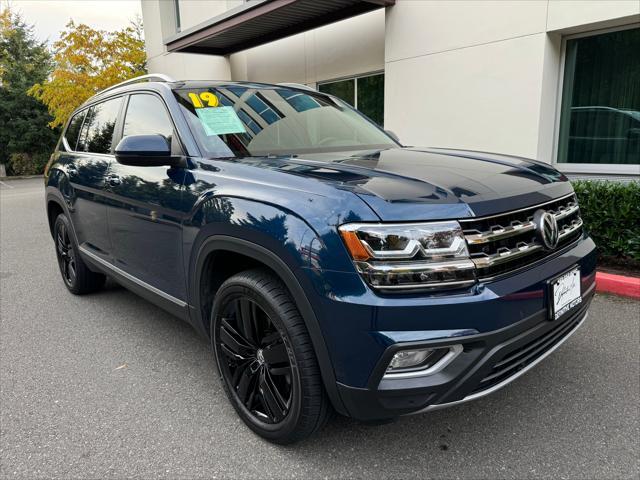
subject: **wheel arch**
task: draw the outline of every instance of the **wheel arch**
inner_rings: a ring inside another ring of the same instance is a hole
[[[63,198],[59,191],[53,187],[47,186],[46,205],[47,221],[50,233],[53,238],[53,227],[56,219],[59,214],[64,213],[69,219],[71,223],[71,219]],[[75,229],[72,223],[72,231],[75,238]]]
[[[347,414],[339,394],[334,370],[319,322],[300,282],[291,269],[280,257],[270,250],[260,245],[240,238],[223,235],[215,235],[205,240],[200,247],[197,257],[195,272],[195,280],[192,291],[193,319],[194,326],[203,334],[209,337],[210,333],[208,325],[209,320],[205,306],[206,300],[202,298],[201,286],[204,280],[204,276],[209,270],[206,266],[216,254],[229,252],[248,259],[247,267],[265,267],[276,275],[284,284],[289,291],[304,321],[310,336],[320,369],[325,389],[336,411],[342,414]]]

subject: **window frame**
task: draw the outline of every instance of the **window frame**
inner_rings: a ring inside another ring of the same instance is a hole
[[[372,71],[362,74],[347,76],[333,79],[329,80],[317,81],[316,84],[316,90],[320,91],[319,88],[322,85],[326,85],[339,82],[350,80],[354,80],[354,103],[353,108],[362,113],[358,108],[358,79],[381,75],[385,76],[385,70],[379,70],[375,71]],[[379,127],[384,130],[383,126]],[[384,115],[383,117],[383,123],[384,121]]]
[[[567,52],[567,41],[576,39],[590,37],[613,32],[635,29],[640,27],[640,22],[635,22],[629,24],[613,27],[594,30],[563,36],[561,42],[561,50],[559,70],[558,87],[556,94],[556,107],[554,125],[552,166],[564,173],[573,174],[603,174],[636,175],[640,174],[640,165],[626,164],[599,164],[558,162],[559,146],[560,140],[559,136],[562,111],[562,104],[564,89],[565,72]]]
[[[114,95],[99,99],[83,106],[72,113],[66,125],[62,136],[65,149],[69,148],[67,151],[78,155],[93,156],[114,157],[115,152],[115,148],[120,139],[121,128],[123,109],[124,105],[127,103],[126,99],[123,100],[118,111],[113,135],[111,148],[109,153],[98,153],[81,151],[77,150],[78,143],[86,120],[86,114],[91,107],[120,97],[125,97],[127,93],[122,93],[120,94]],[[71,119],[76,115],[83,112],[84,112],[83,122],[80,128],[79,136],[73,149],[68,145],[66,139],[66,132],[70,124]]]
[[[62,134],[62,141],[65,151],[72,153],[75,153],[80,136],[86,117],[86,113],[89,108],[84,108],[74,112],[70,115],[69,119],[66,124]],[[66,137],[69,128],[73,119],[82,113],[82,121],[79,128],[78,133],[75,144],[72,148],[69,144]]]
[[[123,105],[124,105],[126,101],[123,97],[116,115],[116,120],[112,137],[110,151],[107,153],[102,153],[86,151],[79,151],[77,149],[86,120],[88,111],[96,106],[125,96],[123,95],[114,95],[92,103],[84,108],[85,113],[77,142],[75,148],[74,153],[90,155],[91,156],[104,156],[113,157],[115,154],[115,148],[119,140],[117,133],[119,129],[119,125],[122,120]]]
[[[178,151],[177,155],[184,155],[187,150],[183,142],[175,121],[163,97],[158,92],[151,90],[142,90],[137,90],[126,92],[126,98],[123,103],[119,115],[119,123],[114,133],[114,139],[117,136],[118,143],[123,137],[124,127],[126,115],[132,95],[151,95],[156,97],[161,103],[173,127],[173,138]]]

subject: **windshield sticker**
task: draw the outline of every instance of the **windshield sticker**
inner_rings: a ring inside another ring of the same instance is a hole
[[[215,94],[206,91],[198,94],[192,92],[188,93],[188,96],[195,108],[203,108],[205,102],[208,107],[216,107],[219,105],[219,101]]]
[[[234,110],[232,106],[215,107],[197,108],[195,111],[199,118],[203,126],[207,136],[215,136],[225,134],[242,133],[246,132],[244,125]]]

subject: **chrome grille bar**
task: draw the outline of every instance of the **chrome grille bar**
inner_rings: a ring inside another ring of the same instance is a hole
[[[476,234],[468,234],[464,236],[469,244],[482,244],[507,238],[534,230],[535,226],[533,222],[529,221],[529,222],[514,225],[507,227],[498,227],[494,230]]]
[[[565,207],[561,207],[557,213],[555,213],[556,220],[559,221],[575,213],[579,210],[579,206],[574,202],[571,202],[570,204]]]
[[[576,218],[578,219],[573,220],[571,224],[567,226],[564,227],[559,233],[559,238],[561,239],[569,235],[579,229],[583,226],[583,222],[581,218]]]
[[[472,259],[477,268],[485,268],[505,263],[521,257],[524,257],[542,249],[541,245],[536,243],[525,245],[511,249],[508,249],[489,255]]]
[[[579,215],[579,208],[574,193],[546,203],[487,217],[460,220],[470,252],[471,259],[478,270],[480,278],[489,278],[516,270],[545,257],[552,252],[545,249],[535,234],[536,227],[532,217],[537,210],[542,209],[554,215],[559,227],[558,235],[561,246],[583,228],[583,222]]]
[[[507,227],[497,226],[492,229],[493,230],[477,233],[466,233],[473,230],[465,230],[465,237],[469,245],[476,245],[483,244],[511,237],[535,230],[535,224],[531,221],[527,221],[523,223],[516,223]],[[575,202],[572,202],[566,206],[561,207],[555,215],[557,222],[577,212],[579,208]]]

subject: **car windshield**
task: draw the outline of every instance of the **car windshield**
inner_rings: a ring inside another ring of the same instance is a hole
[[[194,133],[206,157],[228,157],[282,155],[354,150],[383,149],[398,146],[389,136],[372,122],[341,100],[315,92],[275,86],[233,85],[178,89],[173,90]]]

